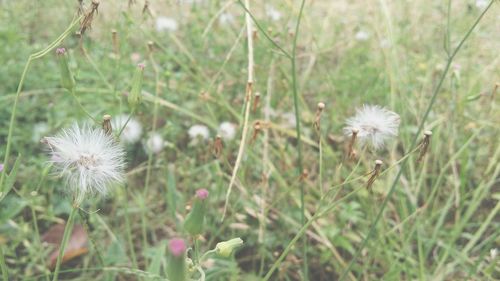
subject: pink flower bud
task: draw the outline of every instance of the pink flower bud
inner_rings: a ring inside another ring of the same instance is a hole
[[[206,199],[208,197],[209,193],[207,189],[201,188],[203,189],[198,189],[196,192],[196,197],[202,200]]]
[[[140,63],[136,65],[139,67],[137,68],[141,68],[139,69],[144,70],[145,66],[146,66],[145,63]]]
[[[186,246],[184,240],[183,240],[179,238],[174,238],[169,241],[169,250],[172,255],[176,257],[178,257],[184,254],[186,250]]]

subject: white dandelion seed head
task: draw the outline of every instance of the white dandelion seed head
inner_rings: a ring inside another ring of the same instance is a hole
[[[353,130],[358,130],[357,137],[362,144],[369,144],[375,149],[379,149],[383,147],[388,140],[397,136],[400,122],[400,116],[397,114],[383,107],[376,105],[363,105],[363,108],[356,108],[356,115],[346,120],[347,126],[343,129],[346,136],[352,136]]]
[[[165,146],[165,142],[161,135],[157,133],[151,133],[144,146],[145,151],[149,154],[151,152],[156,154],[162,151]]]
[[[206,125],[202,125],[196,124],[198,125],[194,125],[189,128],[188,133],[189,137],[194,140],[200,138],[205,140],[209,138],[210,134],[208,127],[204,126]]]
[[[120,140],[125,143],[130,144],[135,143],[140,140],[142,133],[142,126],[140,122],[136,119],[131,117],[127,124],[128,116],[126,115],[119,115],[112,118],[112,127],[115,132],[118,132],[125,126],[120,136]]]
[[[93,128],[88,125],[80,127],[76,124],[70,128],[63,130],[60,134],[54,137],[46,137],[44,140],[50,150],[51,162],[58,175],[64,178],[77,203],[81,203],[85,196],[97,194],[104,195],[108,192],[110,186],[116,183],[120,183],[124,181],[125,153],[119,144],[115,142],[113,138],[105,133],[101,128]]]
[[[359,41],[366,41],[370,38],[370,34],[367,31],[363,30],[359,30],[355,35],[355,39]]]
[[[219,125],[218,132],[222,138],[226,141],[229,141],[233,139],[236,135],[236,125],[230,122],[226,122],[223,122]]]
[[[488,6],[489,2],[489,0],[476,0],[475,4],[478,9],[484,9]]]
[[[273,21],[279,21],[282,17],[282,13],[274,7],[270,5],[266,5],[265,10],[266,15]]]
[[[167,31],[172,32],[176,31],[178,28],[178,23],[175,19],[168,17],[162,16],[157,17],[155,24],[156,28],[156,30],[159,32]]]

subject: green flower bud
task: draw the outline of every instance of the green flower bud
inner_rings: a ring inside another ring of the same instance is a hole
[[[69,91],[73,91],[73,90],[75,86],[75,81],[68,64],[66,53],[66,49],[64,48],[59,48],[55,50],[59,61],[60,72],[61,76],[61,86]]]
[[[184,228],[190,235],[195,236],[201,234],[203,230],[204,221],[205,215],[206,203],[206,199],[208,196],[208,191],[205,189],[198,189],[196,193],[192,209],[186,218],[184,222]]]
[[[145,65],[146,64],[140,63],[139,63],[133,77],[131,90],[128,96],[128,101],[129,105],[133,108],[135,108],[141,103],[142,97],[142,88],[143,76]]]
[[[216,246],[217,254],[223,257],[229,257],[235,249],[243,245],[243,241],[242,239],[238,237],[239,238],[234,238],[230,240],[218,243]]]
[[[186,245],[183,239],[175,238],[170,240],[168,245],[167,266],[166,270],[167,272],[167,276],[170,281],[187,281],[186,250]]]

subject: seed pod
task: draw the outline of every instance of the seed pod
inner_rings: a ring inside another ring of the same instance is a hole
[[[183,239],[175,238],[170,240],[168,245],[167,266],[166,270],[167,272],[167,276],[170,281],[187,281],[186,250],[186,245]]]
[[[242,239],[238,237],[239,238],[234,238],[230,240],[218,243],[217,244],[216,246],[217,254],[223,257],[228,257],[232,254],[234,250],[244,244]]]
[[[103,122],[102,126],[103,130],[107,135],[111,135],[112,131],[111,117],[112,116],[107,114],[103,116]]]
[[[66,49],[64,48],[59,48],[55,50],[59,61],[60,72],[61,76],[61,86],[71,92],[72,92],[75,86],[75,81],[72,74],[68,64],[66,53]]]
[[[381,170],[381,167],[383,163],[381,160],[376,160],[375,162],[375,166],[374,170],[370,172],[371,176],[368,181],[367,184],[367,188],[371,193],[372,189],[372,186],[373,184],[380,174]]]
[[[132,87],[128,97],[128,102],[131,107],[131,108],[135,109],[141,102],[142,98],[142,89],[143,75],[145,66],[143,63],[139,63],[135,72],[134,75],[132,82]]]
[[[192,209],[186,218],[184,222],[184,228],[190,235],[195,236],[201,234],[203,230],[204,221],[206,208],[206,199],[209,193],[206,189],[200,189],[196,191],[196,193]]]
[[[419,156],[417,160],[417,162],[421,162],[424,157],[426,154],[427,153],[430,142],[431,137],[432,135],[432,131],[425,131],[424,134],[424,138],[421,143],[420,146],[420,151]]]
[[[356,157],[356,153],[354,149],[354,147],[357,137],[358,132],[359,134],[359,129],[355,128],[352,129],[352,134],[348,147],[348,156],[350,159],[354,159]]]

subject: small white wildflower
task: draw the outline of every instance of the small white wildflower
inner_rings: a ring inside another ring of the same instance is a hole
[[[36,143],[40,142],[40,139],[49,132],[49,127],[47,123],[43,122],[39,122],[34,125],[32,135],[32,141]]]
[[[265,10],[267,16],[273,21],[278,21],[280,20],[282,16],[281,12],[272,6],[270,5],[266,5]]]
[[[358,31],[355,35],[355,39],[359,41],[366,41],[370,38],[370,34],[367,31],[362,30]]]
[[[205,125],[194,125],[190,127],[188,131],[188,134],[191,139],[194,139],[201,138],[205,140],[209,138],[210,135],[209,130]]]
[[[112,119],[112,124],[113,130],[117,133],[125,126],[120,136],[120,140],[126,143],[131,144],[135,143],[140,140],[142,133],[142,126],[140,122],[134,118],[130,118],[129,122],[127,123],[129,117],[126,115],[118,115]]]
[[[222,13],[219,17],[218,22],[219,20],[219,24],[223,25],[227,25],[233,23],[235,20],[233,15],[229,13]]]
[[[152,133],[154,134],[151,134],[145,144],[144,148],[147,153],[151,152],[156,154],[157,153],[161,152],[162,150],[165,146],[165,142],[160,134],[156,133]]]
[[[353,130],[357,129],[358,131],[357,137],[362,144],[370,144],[373,148],[378,149],[382,148],[389,139],[397,136],[400,122],[400,118],[399,115],[380,106],[376,105],[363,105],[363,107],[356,109],[356,115],[346,120],[347,125],[344,129],[344,135],[351,137]]]
[[[489,0],[476,0],[475,4],[478,9],[484,9],[488,6],[489,2]]]
[[[233,139],[235,137],[236,133],[236,128],[235,124],[225,121],[227,122],[223,122],[219,125],[218,132],[223,139],[227,141],[229,141]]]
[[[73,127],[64,130],[58,135],[54,137],[45,137],[44,142],[49,146],[51,157],[51,162],[58,173],[61,176],[66,180],[68,187],[73,194],[76,203],[81,203],[85,196],[91,194],[99,194],[103,195],[107,193],[110,185],[117,183],[123,182],[125,164],[124,160],[125,152],[114,140],[111,136],[105,134],[103,130],[99,128],[95,128],[85,125],[81,128],[76,123]]]
[[[178,24],[176,20],[172,18],[168,17],[160,16],[156,18],[156,30],[159,32],[168,31],[173,32],[177,30],[178,28]]]

